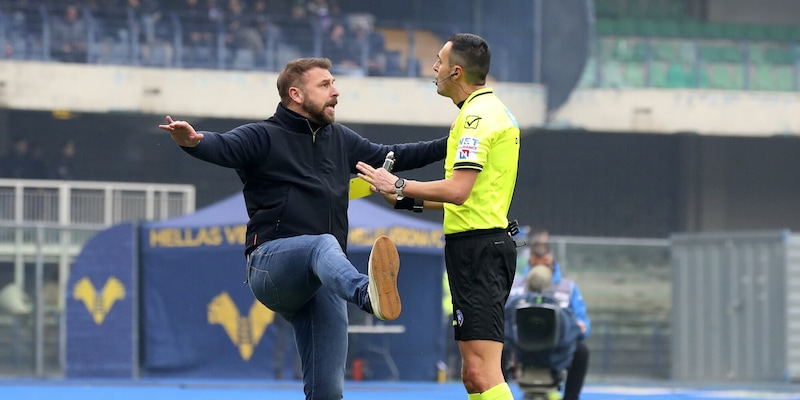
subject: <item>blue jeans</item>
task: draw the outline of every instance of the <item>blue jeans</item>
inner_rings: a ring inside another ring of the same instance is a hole
[[[262,244],[251,253],[248,260],[249,285],[255,297],[263,304],[289,321],[292,325],[301,360],[305,394],[307,400],[338,400],[342,398],[348,344],[347,329],[348,323],[346,302],[352,302],[364,311],[371,310],[368,295],[368,277],[358,271],[346,257],[336,239],[330,234],[317,235],[306,235],[269,241]]]

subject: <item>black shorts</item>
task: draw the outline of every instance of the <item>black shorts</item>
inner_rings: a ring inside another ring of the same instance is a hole
[[[455,330],[455,340],[461,341],[472,340],[488,340],[503,342],[504,336],[504,307],[509,295],[516,268],[516,245],[505,229],[489,229],[445,235],[445,259],[453,305],[453,323]]]

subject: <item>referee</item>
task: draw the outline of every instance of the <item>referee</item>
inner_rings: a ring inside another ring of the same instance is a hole
[[[514,400],[502,373],[501,362],[504,333],[504,308],[515,273],[516,247],[508,232],[509,222],[507,217],[516,182],[519,155],[520,133],[516,120],[490,87],[485,86],[491,59],[489,47],[485,40],[474,34],[461,33],[451,36],[439,52],[433,69],[436,73],[437,94],[450,98],[460,111],[450,130],[445,165],[445,178],[437,181],[423,182],[399,178],[382,168],[375,169],[364,163],[358,163],[359,175],[398,208],[419,211],[423,209],[444,209],[445,259],[452,296],[454,333],[462,358],[462,379],[470,400]]]

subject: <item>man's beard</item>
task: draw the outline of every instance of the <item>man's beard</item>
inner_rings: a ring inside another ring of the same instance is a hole
[[[314,105],[308,102],[302,102],[302,109],[309,115],[309,119],[313,122],[319,125],[325,125],[333,123],[335,119],[335,116],[329,116],[324,112],[328,104],[323,104],[323,106],[319,108],[315,108]]]

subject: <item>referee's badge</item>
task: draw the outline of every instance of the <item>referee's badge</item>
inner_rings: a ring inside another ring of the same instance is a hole
[[[457,160],[470,160],[477,161],[480,148],[480,144],[481,140],[477,138],[471,137],[463,137],[459,139],[459,143],[457,149]]]
[[[466,116],[465,121],[464,128],[467,129],[477,129],[480,121],[482,119],[480,116],[474,115],[470,115]]]
[[[456,314],[457,324],[460,328],[462,326],[464,321],[464,317],[461,311],[460,310],[456,310]]]

